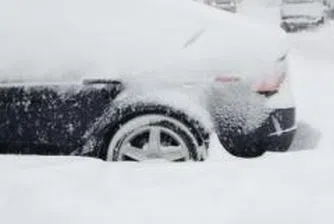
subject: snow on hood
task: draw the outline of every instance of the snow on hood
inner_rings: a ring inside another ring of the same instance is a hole
[[[296,3],[283,4],[281,12],[282,16],[287,16],[285,17],[292,16],[308,16],[310,20],[319,19],[324,16],[324,12],[325,8],[323,4],[317,1],[312,1],[314,2]]]
[[[266,70],[268,66],[285,53],[286,49],[283,32],[273,28],[252,23],[251,19],[218,10],[187,0],[130,0],[126,1],[112,0],[31,0],[27,2],[16,0],[2,0],[0,12],[0,77],[5,79],[20,80],[40,79],[45,80],[66,80],[89,76],[107,77],[111,78],[134,77],[166,79],[170,80],[203,79],[219,74],[232,71],[242,74],[246,71],[250,73],[259,73],[259,68]]]

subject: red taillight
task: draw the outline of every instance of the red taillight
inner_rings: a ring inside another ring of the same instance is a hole
[[[260,80],[252,84],[252,90],[262,95],[268,96],[268,97],[273,95],[278,92],[279,89],[285,78],[285,73],[280,74],[282,75],[275,75],[262,77]],[[235,83],[241,81],[241,78],[237,76],[219,76],[215,78],[215,81],[224,84]]]
[[[253,91],[254,91],[261,94],[266,96],[270,96],[278,92],[287,75],[288,75],[287,70],[287,60],[286,62],[287,55],[285,54],[277,60],[276,61],[273,68],[271,72],[266,75],[261,76],[252,81],[252,77],[247,78],[247,76],[236,76],[234,73],[230,74],[228,73],[224,75],[220,75],[215,78],[215,81],[222,83],[235,83],[241,81],[245,81],[246,85],[250,84]],[[259,75],[263,74],[262,71]],[[250,81],[250,83],[247,82]]]
[[[240,81],[240,78],[235,76],[219,76],[215,78],[215,81],[222,83],[231,83]]]
[[[284,74],[274,76],[270,76],[267,78],[257,83],[253,86],[254,90],[260,93],[273,92],[277,92],[279,89],[285,78],[285,73],[282,73]]]

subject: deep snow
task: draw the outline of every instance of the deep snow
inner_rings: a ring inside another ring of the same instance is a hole
[[[290,52],[292,80],[297,104],[299,127],[295,143],[289,153],[267,153],[261,158],[249,160],[236,158],[226,153],[214,137],[209,161],[202,163],[185,163],[181,164],[161,163],[144,164],[122,163],[107,163],[94,159],[70,157],[4,156],[0,156],[0,223],[71,223],[228,223],[275,223],[279,224],[312,223],[333,223],[334,185],[333,140],[334,122],[332,116],[334,109],[333,97],[334,65],[334,22],[315,30],[288,35],[292,48]],[[275,17],[267,20],[276,21]]]

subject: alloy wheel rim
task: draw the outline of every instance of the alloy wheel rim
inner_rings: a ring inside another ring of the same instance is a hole
[[[175,132],[167,128],[159,126],[148,125],[140,128],[136,130],[124,138],[118,152],[118,160],[141,161],[145,161],[155,159],[160,159],[170,161],[185,161],[189,159],[189,152],[187,148],[186,144],[182,138]]]

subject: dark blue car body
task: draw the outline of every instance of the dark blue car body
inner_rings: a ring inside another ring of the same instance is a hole
[[[123,87],[121,83],[117,82],[106,83],[99,86],[91,85],[52,85],[30,86],[4,86],[0,88],[0,153],[40,154],[49,155],[68,155],[79,150],[84,143],[82,137],[89,128],[110,106],[115,97],[122,91]]]

